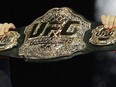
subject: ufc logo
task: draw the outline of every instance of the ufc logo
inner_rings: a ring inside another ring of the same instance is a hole
[[[48,36],[49,33],[53,34],[52,31],[57,30],[60,28],[56,26],[58,25],[62,25],[62,23],[50,22],[46,22],[48,23],[42,23],[38,28],[38,24],[35,24],[32,30],[29,38],[31,38],[36,37],[41,35],[42,36]],[[72,28],[74,29],[70,31],[71,30],[67,30],[72,26],[70,25],[74,26],[72,25],[77,25],[78,27],[79,22],[77,21],[70,21],[68,22],[62,27],[61,32],[60,34],[63,35],[73,35],[77,30],[76,28]],[[36,32],[36,33],[35,34],[35,32]]]

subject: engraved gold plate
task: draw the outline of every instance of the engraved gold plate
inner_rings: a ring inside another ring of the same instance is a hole
[[[4,51],[5,50],[10,49],[17,45],[17,40],[20,36],[21,35],[14,31],[9,31],[9,32],[0,37],[0,51]]]
[[[116,29],[112,29],[110,30],[104,29],[103,25],[99,26],[92,30],[92,35],[89,41],[91,43],[94,45],[98,45],[101,46],[114,44],[116,41]]]
[[[89,30],[91,26],[91,23],[87,21],[80,15],[74,13],[71,9],[66,7],[61,7],[63,8],[54,8],[50,10],[44,15],[36,19],[35,21],[25,28],[25,32],[24,32],[26,36],[24,43],[20,48],[19,51],[19,55],[22,56],[23,56],[28,59],[47,59],[59,57],[68,56],[74,54],[75,52],[79,52],[84,50],[86,47],[86,45],[84,41],[83,40],[85,33],[85,32]]]

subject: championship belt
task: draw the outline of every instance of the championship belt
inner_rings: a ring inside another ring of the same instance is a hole
[[[90,21],[89,21],[79,14],[75,13],[72,9],[65,7],[61,7],[63,8],[54,8],[50,10],[42,16],[34,20],[30,25],[12,30],[0,37],[0,55],[2,56],[6,56],[18,58],[23,58],[28,61],[36,61],[34,62],[43,61],[54,61],[66,59],[71,58],[74,56],[79,55],[85,54],[98,51],[105,51],[116,50],[116,43],[115,45],[116,39],[116,29],[109,30],[105,29],[101,23],[94,23]]]

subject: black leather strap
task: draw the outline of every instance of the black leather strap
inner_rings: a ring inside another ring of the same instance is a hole
[[[116,50],[115,38],[115,29],[113,29],[110,31],[106,31],[101,24],[102,23],[94,23],[89,21],[82,16],[78,14],[73,12],[70,8],[64,7],[62,8],[54,8],[50,10],[44,15],[38,18],[33,22],[30,25],[15,29],[15,30],[10,31],[4,36],[0,40],[0,55],[2,56],[6,56],[18,58],[23,58],[27,60],[28,61],[36,62],[43,61],[56,61],[71,58],[74,56],[78,55],[82,55],[88,53],[96,52],[97,51],[101,51]]]

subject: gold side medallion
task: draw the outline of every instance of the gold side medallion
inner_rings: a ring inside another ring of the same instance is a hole
[[[13,48],[15,46],[18,44],[17,41],[20,36],[20,34],[14,31],[10,31],[8,32],[2,36],[0,38],[0,51],[2,51]]]
[[[92,35],[90,39],[89,38],[89,42],[93,44],[93,45],[97,45],[101,46],[114,44],[116,41],[116,29],[112,29],[110,30],[104,29],[103,25],[99,26],[92,30]]]

